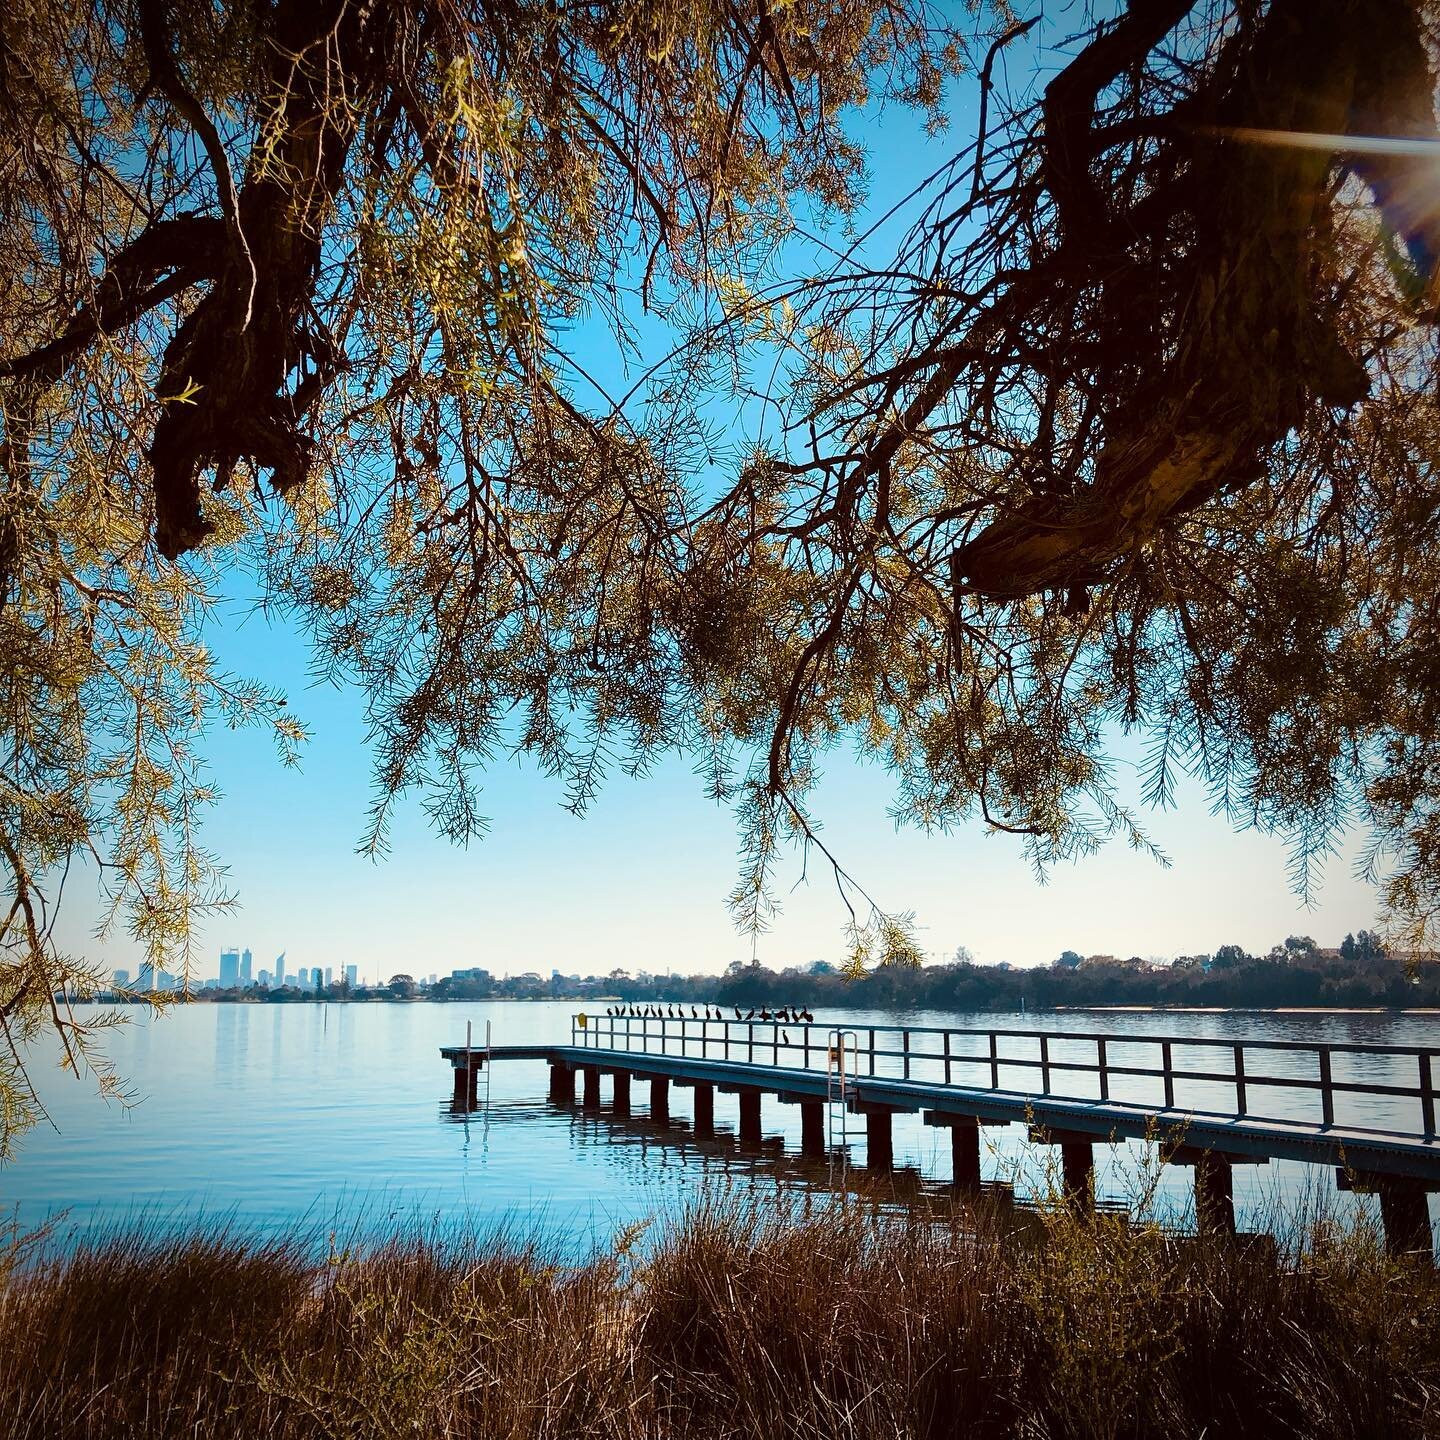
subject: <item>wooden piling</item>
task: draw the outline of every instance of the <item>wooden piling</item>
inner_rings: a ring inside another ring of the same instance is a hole
[[[612,1111],[618,1117],[627,1117],[631,1114],[630,1089],[631,1073],[627,1070],[616,1070],[613,1074],[613,1092]]]
[[[978,1124],[953,1124],[949,1127],[951,1138],[952,1160],[952,1183],[958,1190],[978,1191],[981,1187],[981,1161],[980,1128]]]
[[[572,1104],[575,1096],[574,1069],[563,1063],[551,1062],[550,1067],[550,1079],[549,1098],[553,1103]]]
[[[1354,1171],[1337,1167],[1336,1178],[1338,1190],[1379,1195],[1382,1222],[1387,1253],[1397,1258],[1405,1257],[1433,1264],[1435,1260],[1427,1194],[1440,1187],[1440,1181],[1391,1174]]]
[[[819,1100],[805,1100],[800,1105],[802,1125],[801,1151],[803,1155],[813,1158],[823,1158],[825,1150],[823,1107]]]
[[[761,1092],[758,1088],[744,1087],[739,1090],[740,1132],[739,1137],[742,1144],[759,1145],[762,1137],[761,1126]]]
[[[700,1082],[694,1085],[694,1132],[697,1136],[706,1137],[714,1136],[714,1088],[712,1084]]]
[[[666,1122],[669,1118],[669,1079],[665,1076],[655,1075],[650,1078],[650,1119],[659,1122]]]
[[[466,1066],[456,1063],[453,1069],[454,1084],[452,1106],[457,1111],[465,1111],[468,1093],[467,1072]]]
[[[1061,1156],[1063,1181],[1066,1195],[1074,1201],[1087,1206],[1093,1203],[1093,1143],[1087,1139],[1067,1139],[1061,1142]]]
[[[1063,1193],[1072,1203],[1086,1207],[1093,1205],[1093,1155],[1094,1137],[1086,1132],[1055,1129],[1033,1124],[1028,1132],[1031,1143],[1056,1145],[1060,1146]]]
[[[865,1114],[867,1139],[867,1169],[886,1173],[892,1170],[894,1165],[893,1150],[892,1113],[884,1107],[867,1107]]]
[[[600,1109],[600,1072],[598,1068],[593,1066],[585,1066],[583,1070],[583,1097],[582,1104],[584,1109],[595,1110]]]
[[[1198,1156],[1194,1168],[1194,1188],[1197,1229],[1203,1234],[1235,1235],[1236,1223],[1233,1199],[1233,1170],[1228,1158],[1207,1150]]]
[[[1387,1251],[1392,1256],[1413,1258],[1434,1264],[1432,1234],[1426,1190],[1420,1182],[1392,1176],[1384,1178],[1378,1186],[1383,1226]]]

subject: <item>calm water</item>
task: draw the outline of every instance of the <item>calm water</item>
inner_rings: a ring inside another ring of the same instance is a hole
[[[90,1084],[37,1065],[43,1098],[57,1126],[31,1132],[14,1162],[0,1169],[0,1197],[25,1226],[58,1216],[65,1234],[122,1220],[171,1225],[197,1217],[227,1217],[266,1233],[416,1221],[517,1222],[582,1251],[620,1225],[682,1205],[708,1183],[767,1195],[827,1188],[841,1178],[832,1165],[799,1160],[799,1108],[765,1101],[766,1148],[758,1155],[738,1149],[736,1098],[716,1094],[717,1139],[697,1143],[689,1133],[690,1092],[672,1089],[672,1122],[664,1130],[645,1119],[648,1085],[635,1086],[633,1121],[549,1105],[543,1062],[506,1062],[493,1070],[488,1111],[465,1119],[449,1114],[451,1076],[436,1047],[463,1042],[467,1020],[481,1037],[488,1019],[496,1045],[567,1041],[571,1004],[523,1003],[328,1005],[201,1004],[153,1018],[141,1011],[109,1040],[110,1053],[136,1093],[129,1109],[97,1099]],[[1437,1043],[1440,1017],[1363,1015],[1030,1015],[849,1012],[817,1018],[817,1032],[836,1021],[861,1032],[870,1024],[948,1025],[1237,1038],[1413,1045]],[[896,1193],[902,1196],[937,1188],[950,1177],[948,1135],[909,1116],[895,1117]],[[1334,1189],[1328,1171],[1279,1162],[1236,1170],[1236,1202],[1242,1227],[1276,1198]],[[986,1130],[985,1175],[1012,1180],[1021,1198],[1043,1179],[1021,1126]],[[1139,1147],[1097,1147],[1097,1189],[1102,1198],[1121,1200],[1134,1186]],[[1340,1121],[1415,1129],[1414,1101],[1372,1101],[1338,1109]],[[1252,1108],[1304,1117],[1317,1102],[1301,1091],[1252,1092]],[[1413,1075],[1382,1059],[1336,1061],[1336,1080],[1354,1074],[1413,1085]],[[1170,1170],[1162,1185],[1177,1207],[1189,1198],[1188,1171]],[[1234,1091],[1208,1095],[1197,1085],[1180,1102],[1229,1109]],[[1055,1059],[1094,1055],[1076,1041],[1053,1045]],[[1125,1050],[1111,1046],[1111,1063],[1127,1064]],[[1338,1208],[1374,1202],[1345,1196]],[[863,1164],[863,1136],[851,1156]]]

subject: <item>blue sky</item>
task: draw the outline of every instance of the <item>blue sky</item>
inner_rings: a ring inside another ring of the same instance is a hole
[[[262,733],[216,731],[204,746],[223,799],[206,826],[206,844],[225,860],[241,909],[208,925],[199,976],[215,974],[221,945],[249,945],[262,965],[285,949],[290,967],[357,963],[366,978],[479,964],[497,971],[713,970],[750,955],[750,941],[735,932],[723,902],[737,872],[736,828],[729,812],[710,803],[684,759],[670,759],[645,781],[613,780],[586,819],[564,812],[559,787],[522,765],[499,762],[485,783],[491,834],[466,851],[430,835],[416,804],[401,809],[389,858],[377,863],[354,854],[371,790],[359,695],[311,685],[303,642],[238,599],[221,604],[208,642],[226,669],[279,683],[314,734],[298,770],[284,770]],[[1233,832],[1209,812],[1199,787],[1181,785],[1178,809],[1149,815],[1149,831],[1175,861],[1170,871],[1118,845],[1037,885],[1011,837],[988,835],[978,825],[946,838],[896,830],[888,816],[889,778],[840,752],[829,757],[815,803],[828,843],[882,906],[915,912],[922,946],[937,960],[966,944],[984,962],[1047,963],[1062,950],[1166,956],[1235,943],[1262,950],[1289,933],[1305,932],[1328,944],[1374,920],[1375,894],[1351,875],[1352,850],[1331,863],[1315,909],[1307,911],[1287,888],[1284,845],[1277,839]],[[897,110],[857,126],[872,147],[871,214],[879,214],[974,133],[969,89],[957,94],[951,135],[927,142],[914,117]],[[776,967],[840,956],[845,912],[824,872],[791,892],[799,860],[779,887],[785,906],[757,953]],[[80,876],[60,928],[66,945],[116,966],[135,966],[137,954],[123,935],[101,945],[93,936],[95,899]],[[618,376],[617,360],[598,337],[584,363],[595,374]],[[1122,784],[1132,752],[1120,745]],[[1054,57],[1013,56],[1016,65]],[[894,226],[874,246],[894,242]]]

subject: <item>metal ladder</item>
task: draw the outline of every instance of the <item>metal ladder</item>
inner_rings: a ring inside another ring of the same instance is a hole
[[[858,1037],[854,1031],[836,1029],[828,1032],[827,1045],[826,1136],[827,1152],[833,1163],[837,1154],[842,1168],[848,1166],[848,1145],[852,1137],[857,1139],[863,1133],[859,1118],[851,1108],[854,1083],[858,1073]]]

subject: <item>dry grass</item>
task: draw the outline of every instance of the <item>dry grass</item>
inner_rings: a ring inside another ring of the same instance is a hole
[[[18,1254],[0,1276],[0,1424],[6,1437],[247,1437],[817,1437],[1180,1437],[1440,1435],[1440,1282],[1427,1267],[1387,1261],[1371,1231],[1313,1230],[1301,1259],[1270,1247],[1181,1241],[1154,1226],[1076,1216],[1059,1204],[1035,1214],[966,1209],[944,1216],[898,1218],[852,1202],[801,1214],[708,1201],[662,1234],[622,1235],[611,1252],[576,1267],[510,1237],[402,1240],[317,1263],[297,1247],[201,1231],[177,1242],[118,1235],[65,1255]]]

